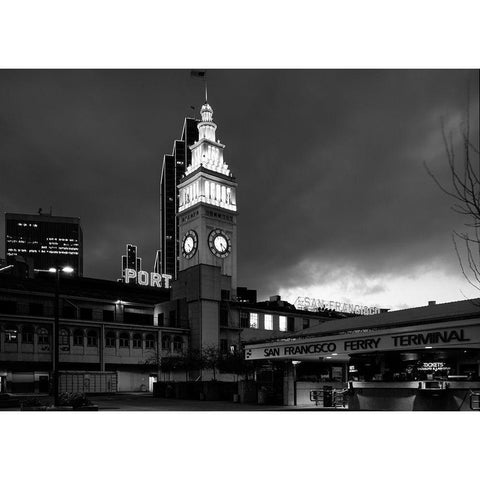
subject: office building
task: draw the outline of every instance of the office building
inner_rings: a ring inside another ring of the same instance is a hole
[[[33,268],[43,270],[58,266],[71,266],[74,270],[74,275],[83,276],[83,235],[79,218],[54,216],[50,214],[44,214],[40,211],[38,215],[5,213],[5,252],[8,265],[14,264],[16,257],[21,257],[28,262],[33,262]]]
[[[122,276],[121,280],[125,282],[125,272],[127,268],[133,270],[137,273],[142,270],[142,259],[139,257],[137,255],[138,250],[136,245],[128,244],[126,246],[126,255],[122,255]],[[130,282],[137,283],[137,277]]]
[[[198,121],[192,118],[185,118],[181,138],[180,140],[175,140],[172,153],[164,155],[160,184],[160,251],[155,263],[154,269],[156,273],[168,274],[176,278],[178,270],[179,247],[178,226],[176,215],[178,211],[178,194],[177,187],[181,179],[185,173],[185,169],[191,164],[191,152],[189,147],[195,143],[198,137],[197,125]]]

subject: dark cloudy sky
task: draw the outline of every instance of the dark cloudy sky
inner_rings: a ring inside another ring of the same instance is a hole
[[[463,219],[450,210],[451,201],[437,189],[423,167],[426,162],[441,180],[446,180],[446,161],[440,126],[443,117],[447,129],[457,135],[466,115],[468,83],[470,87],[470,109],[472,136],[478,143],[478,71],[451,70],[209,70],[209,103],[213,106],[218,136],[226,146],[225,159],[239,183],[239,284],[258,289],[260,298],[279,293],[292,302],[300,295],[395,308],[425,304],[428,300],[449,301],[476,294],[462,278],[451,239],[453,229],[462,230]],[[55,215],[80,216],[84,232],[84,275],[116,280],[120,274],[120,259],[127,243],[137,244],[147,270],[151,269],[159,240],[159,178],[164,153],[171,153],[173,140],[180,136],[184,116],[193,114],[203,102],[202,82],[190,79],[189,70],[0,70],[0,208],[2,212],[31,213],[52,208]],[[2,220],[0,256],[4,256],[4,225]]]

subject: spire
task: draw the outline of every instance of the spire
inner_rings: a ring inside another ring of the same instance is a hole
[[[200,113],[201,113],[202,122],[209,122],[213,123],[213,110],[211,106],[206,102],[206,103],[202,105]]]
[[[199,140],[206,139],[216,143],[216,138],[215,133],[217,126],[213,121],[213,110],[211,106],[207,103],[202,105],[200,112],[201,116],[201,122],[199,122],[197,127],[199,132]]]
[[[203,167],[212,171],[220,173],[226,176],[231,176],[229,168],[223,159],[223,149],[226,147],[216,139],[216,132],[217,126],[213,119],[213,109],[206,101],[200,109],[201,119],[197,126],[199,134],[198,141],[190,147],[192,152],[192,162],[186,169],[185,174],[187,176],[198,168]]]

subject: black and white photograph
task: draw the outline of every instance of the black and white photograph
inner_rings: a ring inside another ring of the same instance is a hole
[[[107,25],[83,9],[64,23],[62,14],[48,21],[38,47],[31,35],[22,37],[42,8],[34,6],[20,31],[12,27],[5,58],[0,62],[0,416],[6,441],[27,443],[14,456],[35,452],[30,475],[53,479],[58,472],[33,466],[45,458],[39,444],[67,465],[89,445],[106,476],[100,452],[115,460],[113,478],[132,478],[160,471],[168,451],[178,466],[184,459],[187,479],[202,465],[202,477],[269,475],[281,479],[314,474],[317,451],[335,451],[330,466],[327,453],[318,462],[336,477],[338,464],[349,462],[345,475],[352,476],[370,441],[387,460],[403,453],[399,445],[436,452],[450,437],[462,439],[465,454],[472,452],[469,425],[476,430],[480,413],[480,83],[478,59],[450,61],[450,51],[425,61],[422,42],[399,40],[387,45],[365,28],[364,45],[379,47],[381,59],[359,61],[352,19],[359,6],[352,7],[337,54],[328,45],[335,39],[320,31],[327,18],[318,7],[303,27],[266,38],[270,28],[251,10],[227,14],[235,23],[225,24],[212,5],[194,4],[190,13],[198,18],[191,33],[184,24],[169,36],[163,11],[174,12],[177,7],[159,7],[149,19],[142,1],[129,20],[106,7]],[[264,448],[264,453],[244,471],[233,466],[244,459],[238,452]],[[411,18],[412,37],[421,38],[422,22],[398,11],[394,31],[400,31],[401,18]],[[308,50],[290,40],[296,35],[309,40],[318,34],[324,39]],[[281,458],[265,461],[290,449],[295,462],[283,468]],[[131,448],[132,459],[123,470],[116,460]],[[398,45],[420,50],[420,58],[404,56]],[[151,60],[136,42],[142,37],[154,53]],[[227,39],[229,28],[252,37]],[[84,464],[72,478],[91,475]],[[277,11],[258,7],[273,22]],[[143,18],[150,29],[138,21],[131,33],[125,26]],[[171,462],[164,475],[174,475],[177,467]],[[398,476],[382,467],[381,478]],[[385,35],[387,23],[377,22],[378,31]],[[358,478],[377,478],[363,469]],[[44,443],[38,435],[51,429]],[[115,32],[105,45],[109,28]]]
[[[0,72],[2,191],[4,251],[1,272],[1,407],[25,410],[68,409],[172,410],[305,409],[377,410],[472,410],[480,408],[480,321],[478,235],[479,211],[478,70],[166,70],[4,70]]]

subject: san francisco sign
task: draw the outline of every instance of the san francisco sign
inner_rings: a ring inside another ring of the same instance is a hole
[[[350,313],[361,315],[372,315],[380,313],[380,309],[377,307],[370,307],[366,306],[333,301],[304,297],[298,297],[293,305],[298,309],[316,312],[329,309],[339,312]]]

